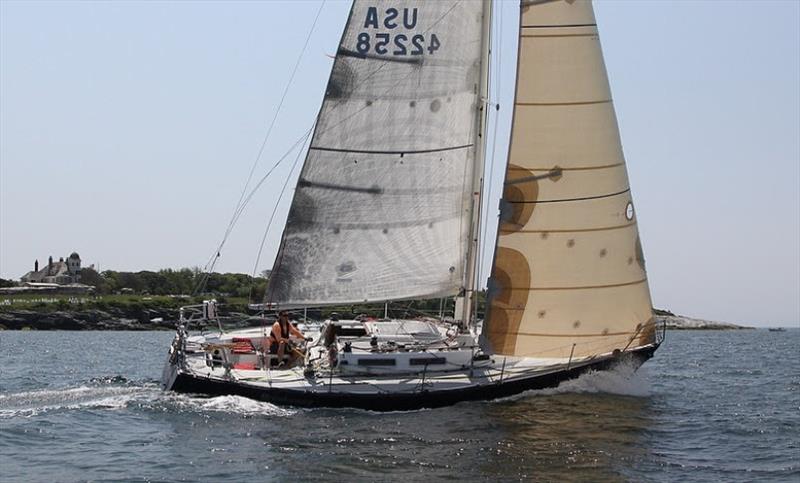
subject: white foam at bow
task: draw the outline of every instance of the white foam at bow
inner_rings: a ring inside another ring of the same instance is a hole
[[[647,369],[643,367],[637,370],[633,364],[621,364],[612,370],[588,372],[575,379],[563,382],[558,387],[538,390],[527,391],[517,395],[495,400],[499,401],[511,401],[528,397],[545,396],[563,394],[609,394],[639,397],[647,397],[651,394],[650,385],[647,373]]]
[[[556,388],[533,391],[537,394],[588,393],[603,393],[627,396],[646,397],[650,395],[651,390],[646,368],[637,369],[631,364],[621,364],[612,370],[600,371],[593,371],[582,375],[576,379],[563,382]]]

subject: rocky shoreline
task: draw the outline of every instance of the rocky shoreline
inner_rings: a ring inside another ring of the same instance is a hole
[[[136,317],[122,311],[111,309],[107,310],[91,309],[77,311],[61,310],[42,312],[27,310],[0,311],[0,327],[10,330],[160,330],[174,330],[177,313],[173,314],[154,313]]]
[[[63,310],[48,312],[40,312],[28,310],[0,311],[0,330],[59,330],[82,331],[138,331],[175,330],[178,317],[178,310],[147,310],[134,314],[114,308],[106,310],[90,309],[77,311]],[[225,323],[226,328],[235,328],[262,325],[262,319],[238,313],[226,314],[236,319],[235,323]]]
[[[741,326],[736,324],[716,322],[676,315],[662,315],[657,318],[665,323],[668,330],[753,330],[754,327]]]

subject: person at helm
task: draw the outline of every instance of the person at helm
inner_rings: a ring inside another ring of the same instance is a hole
[[[278,318],[272,327],[269,339],[270,341],[270,354],[274,354],[278,356],[279,366],[283,365],[283,359],[287,351],[292,351],[292,347],[290,337],[294,337],[300,339],[304,339],[303,333],[293,325],[289,320],[288,312],[284,310],[279,312]]]

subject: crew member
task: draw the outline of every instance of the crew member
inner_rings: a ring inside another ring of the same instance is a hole
[[[302,340],[304,336],[302,332],[289,322],[288,311],[280,311],[278,318],[272,327],[270,335],[270,354],[276,354],[279,362],[279,367],[284,364],[283,357],[287,350],[291,350],[290,336],[298,338]]]

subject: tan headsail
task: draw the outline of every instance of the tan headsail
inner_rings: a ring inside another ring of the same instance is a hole
[[[521,7],[517,85],[509,160],[502,201],[498,241],[489,289],[490,305],[484,335],[495,353],[531,357],[582,357],[651,343],[654,336],[651,301],[620,138],[591,2],[582,0],[522,0]]]

